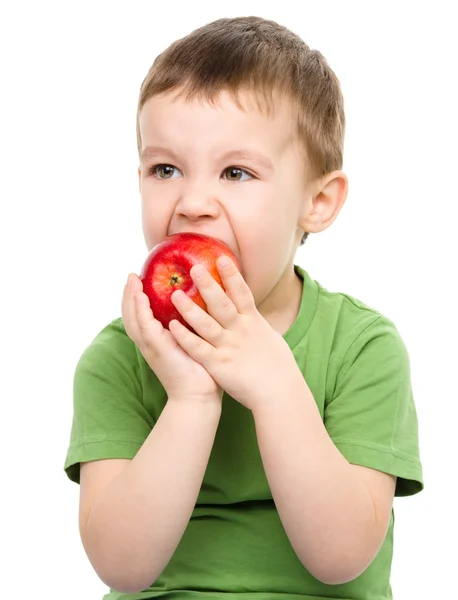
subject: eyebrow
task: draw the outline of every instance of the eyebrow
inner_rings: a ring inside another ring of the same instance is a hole
[[[258,164],[267,169],[271,170],[273,167],[271,160],[266,156],[254,150],[241,148],[236,150],[226,152],[226,153],[221,156],[221,161],[239,160],[243,161],[247,160]]]
[[[271,160],[266,156],[256,151],[246,148],[242,148],[238,149],[232,150],[226,152],[220,156],[220,160],[224,162],[233,160],[238,161],[243,161],[247,160],[258,164],[267,169],[271,170],[273,167]],[[171,150],[165,147],[159,146],[148,146],[142,151],[141,160],[143,162],[149,157],[160,155],[166,155],[177,161],[177,155]]]
[[[175,154],[169,149],[165,147],[157,146],[148,146],[142,151],[141,158],[142,163],[149,157],[160,155],[169,155],[172,159],[176,160],[177,158]]]

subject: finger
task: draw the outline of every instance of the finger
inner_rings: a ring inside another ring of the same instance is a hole
[[[123,323],[127,333],[132,340],[137,343],[141,337],[136,315],[135,298],[135,294],[142,289],[141,282],[135,274],[130,274],[124,288],[122,302],[122,313]]]
[[[158,320],[154,319],[153,313],[151,309],[149,300],[145,293],[141,291],[137,291],[134,296],[135,302],[134,304],[136,321],[141,340],[150,348],[157,340],[157,339],[163,330],[162,324]]]
[[[235,306],[239,314],[249,314],[256,308],[254,299],[251,291],[240,272],[237,268],[232,260],[225,256],[218,259],[216,264],[224,287],[228,296]]]
[[[187,354],[197,362],[201,364],[205,367],[211,357],[211,352],[215,350],[206,340],[193,333],[177,320],[175,319],[169,322],[169,328],[170,332],[178,344]]]
[[[236,318],[238,314],[236,307],[224,290],[219,284],[202,265],[196,265],[191,268],[190,274],[206,305],[208,313],[224,328],[229,328]]]
[[[220,324],[210,315],[206,312],[192,300],[182,291],[178,290],[172,294],[171,298],[172,302],[185,321],[190,325],[197,335],[201,337],[214,346],[220,341],[223,330]]]

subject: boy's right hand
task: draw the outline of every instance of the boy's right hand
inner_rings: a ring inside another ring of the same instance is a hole
[[[148,364],[163,385],[169,399],[195,399],[210,400],[214,398],[221,401],[223,391],[206,370],[180,347],[171,334],[153,315],[148,298],[144,292],[142,282],[136,274],[130,274],[124,290],[122,302],[122,314],[124,326],[129,337],[137,346]]]

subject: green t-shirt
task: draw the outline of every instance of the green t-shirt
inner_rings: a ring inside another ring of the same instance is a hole
[[[275,508],[260,457],[252,413],[225,394],[222,414],[201,490],[190,522],[172,559],[152,587],[141,593],[125,594],[112,590],[105,600],[143,600],[155,598],[174,600],[246,599],[267,600],[294,599],[391,600],[390,574],[393,546],[393,514],[385,541],[377,556],[364,573],[349,583],[332,586],[317,581],[302,565],[292,549]],[[314,397],[334,444],[348,461],[397,476],[396,496],[414,495],[423,488],[422,471],[419,457],[417,419],[411,388],[409,360],[405,346],[393,323],[379,313],[347,295],[329,292],[298,266],[295,271],[304,282],[299,315],[284,336]],[[74,376],[74,414],[70,443],[64,466],[69,479],[79,482],[79,462],[113,458],[133,458],[153,428],[166,402],[165,391],[125,331],[121,319],[116,319],[101,331],[81,356]]]

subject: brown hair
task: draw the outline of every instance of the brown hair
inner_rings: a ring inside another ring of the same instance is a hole
[[[319,177],[342,167],[345,123],[344,104],[339,82],[336,76],[321,53],[311,49],[300,37],[288,29],[272,21],[257,17],[222,18],[198,28],[185,37],[174,42],[156,58],[141,86],[137,112],[137,140],[139,155],[141,151],[141,138],[139,128],[139,115],[146,101],[157,94],[174,90],[188,99],[199,96],[213,103],[222,90],[230,91],[238,103],[238,92],[245,90],[253,92],[269,111],[275,106],[274,94],[278,93],[291,100],[297,112],[298,136],[302,143],[309,161],[311,177]],[[304,233],[301,243],[305,241],[308,234]]]

